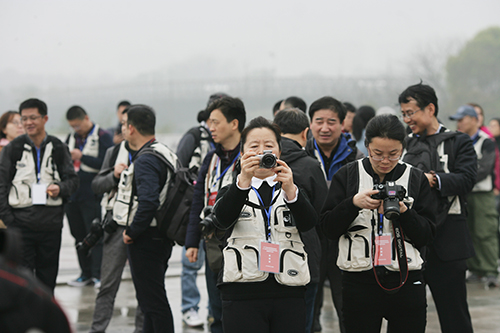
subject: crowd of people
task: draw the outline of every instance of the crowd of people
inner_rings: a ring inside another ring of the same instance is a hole
[[[494,118],[485,126],[484,112],[478,103],[463,104],[449,119],[457,122],[456,130],[446,128],[438,117],[438,98],[433,88],[421,83],[406,88],[398,97],[400,112],[388,107],[356,106],[325,95],[309,105],[296,95],[278,101],[272,109],[272,121],[260,116],[247,122],[243,100],[221,93],[211,95],[205,108],[197,113],[197,125],[185,132],[175,152],[155,139],[156,114],[150,106],[121,101],[117,108],[118,127],[101,128],[80,105],[69,107],[65,116],[72,130],[63,142],[45,131],[49,108],[36,97],[22,102],[18,111],[9,111],[0,117],[0,220],[0,287],[10,291],[11,301],[0,300],[0,329],[37,328],[44,331],[72,329],[52,296],[56,284],[64,214],[75,242],[81,272],[69,286],[98,288],[90,332],[104,332],[109,327],[124,266],[129,263],[138,304],[135,321],[135,332],[174,332],[174,320],[165,288],[165,276],[174,243],[160,228],[157,211],[167,203],[169,185],[176,175],[170,166],[186,168],[196,177],[181,260],[182,320],[188,327],[203,327],[206,321],[199,316],[200,296],[196,281],[198,271],[204,266],[211,332],[321,332],[320,318],[324,291],[330,289],[341,332],[379,332],[384,318],[390,332],[426,332],[427,285],[432,293],[442,332],[473,332],[467,301],[467,283],[484,283],[487,288],[498,288],[500,163],[500,119]],[[41,307],[48,313],[25,322],[12,320]],[[34,299],[28,304],[12,301],[21,295]]]

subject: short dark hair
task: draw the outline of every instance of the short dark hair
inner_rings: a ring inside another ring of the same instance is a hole
[[[19,109],[20,114],[22,114],[22,110],[32,108],[36,108],[38,111],[40,115],[45,116],[47,115],[47,107],[46,103],[38,99],[34,98],[29,98],[31,99],[26,100],[20,104]]]
[[[151,107],[144,105],[137,104],[139,105],[132,105],[123,111],[128,115],[127,123],[135,127],[141,135],[155,135],[155,128],[156,120],[155,111]]]
[[[343,102],[344,107],[345,107],[347,112],[350,112],[355,113],[356,111],[356,107],[352,104],[349,102]]]
[[[341,102],[334,98],[329,96],[325,96],[317,100],[312,103],[309,109],[309,115],[311,122],[313,121],[314,113],[320,110],[327,109],[332,111],[337,114],[337,115],[341,124],[344,120],[347,112],[345,106]]]
[[[301,98],[296,96],[290,96],[284,100],[284,104],[285,108],[297,108],[304,112],[304,114],[307,110],[307,105],[305,101]]]
[[[77,119],[82,120],[84,119],[87,114],[85,110],[81,107],[76,105],[69,108],[66,114],[66,119],[69,121]]]
[[[352,132],[354,137],[357,141],[361,139],[362,135],[363,129],[365,129],[368,122],[374,117],[376,113],[374,108],[368,105],[364,105],[359,108],[356,113],[353,119],[353,125]]]
[[[247,127],[245,127],[241,133],[241,139],[240,150],[243,151],[243,147],[246,142],[247,137],[249,132],[254,129],[259,128],[266,128],[272,131],[276,138],[280,150],[281,152],[281,131],[279,127],[274,123],[261,116],[260,116],[251,120]]]
[[[365,138],[365,146],[372,142],[373,138],[377,137],[390,139],[398,141],[402,143],[403,147],[405,147],[405,139],[407,136],[405,128],[397,116],[388,114],[383,114],[385,115],[380,115],[373,118],[369,121],[366,127]]]
[[[12,121],[12,120],[15,115],[19,115],[19,112],[15,111],[6,111],[0,118],[0,138],[6,138],[6,134],[2,131],[7,127],[8,123]]]
[[[119,102],[117,106],[117,110],[118,109],[123,106],[127,107],[131,105],[132,104],[128,101],[126,100],[122,100],[124,101]]]
[[[305,129],[309,127],[309,122],[308,118],[305,113],[301,110],[297,108],[288,108],[279,112],[274,119],[274,123],[278,126],[283,134],[298,134],[305,130]]]
[[[284,100],[280,100],[276,102],[273,107],[273,116],[275,115],[277,111],[279,111],[281,104]]]
[[[417,106],[421,109],[425,108],[427,106],[431,103],[435,106],[435,113],[434,115],[437,119],[438,111],[438,99],[434,89],[428,85],[424,85],[421,81],[420,83],[410,86],[400,94],[398,100],[399,104],[405,103],[409,103],[411,97],[417,102]]]
[[[213,110],[219,109],[229,123],[235,119],[238,120],[238,130],[241,134],[245,126],[246,116],[245,108],[243,102],[240,100],[242,99],[226,96],[216,100],[209,105],[207,109],[209,115]]]

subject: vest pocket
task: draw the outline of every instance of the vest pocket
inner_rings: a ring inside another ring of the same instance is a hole
[[[310,282],[310,276],[307,258],[307,253],[288,248],[281,250],[280,257],[280,274],[275,275],[276,280],[281,284],[289,286],[303,286]]]
[[[31,192],[31,186],[23,182],[17,182],[12,184],[10,191],[8,201],[9,199],[9,205],[15,208],[21,208],[28,207],[32,205]]]
[[[256,243],[245,239],[243,242],[234,239],[228,242],[228,244],[223,251],[224,267],[223,282],[257,282],[265,280],[267,277],[267,273],[259,270],[259,251],[257,246],[250,243]]]

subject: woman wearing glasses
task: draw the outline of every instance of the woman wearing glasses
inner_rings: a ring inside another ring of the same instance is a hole
[[[422,272],[424,260],[421,251],[433,238],[435,230],[434,207],[429,183],[422,171],[400,161],[403,152],[406,134],[403,125],[395,115],[382,115],[374,118],[367,124],[365,144],[368,152],[368,157],[351,163],[340,169],[333,177],[328,196],[321,214],[321,224],[326,236],[339,242],[339,253],[337,264],[343,272],[342,280],[343,290],[343,315],[347,332],[380,332],[382,318],[387,319],[390,332],[424,332],[426,323],[426,295]]]
[[[24,129],[21,122],[21,118],[18,111],[6,111],[0,118],[0,151],[11,141],[16,138],[16,137],[25,133]]]

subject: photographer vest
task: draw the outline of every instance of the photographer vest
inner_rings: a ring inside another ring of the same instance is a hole
[[[261,207],[255,191],[249,190],[248,198],[235,224],[223,250],[223,274],[222,283],[237,282],[261,282],[267,279],[269,274],[273,274],[278,283],[289,286],[305,286],[310,280],[307,254],[292,215],[284,200],[284,193],[280,188],[274,196],[270,217],[271,235],[271,241],[280,245],[280,273],[276,274],[265,272],[259,270],[260,242],[266,239],[266,223],[260,209],[255,207]]]
[[[407,145],[403,152],[402,160],[407,163],[422,170],[427,173],[431,171],[450,173],[449,166],[450,160],[456,158],[445,152],[445,145],[452,145],[454,137],[459,133],[447,130],[424,138],[417,137],[412,132],[407,139]],[[462,214],[462,210],[459,195],[442,197],[438,205],[438,221],[443,220],[448,215],[458,215]],[[450,148],[448,151],[453,152]]]
[[[138,199],[134,183],[134,162],[132,161],[128,168],[121,173],[115,201],[113,207],[113,219],[120,225],[129,225],[133,220],[138,207]],[[177,165],[177,157],[169,148],[162,144],[155,141],[149,147],[153,149],[164,157],[174,165]],[[157,209],[160,209],[165,200],[169,182],[172,176],[172,172],[169,172],[166,179],[159,196],[160,203]],[[150,225],[152,227],[157,226],[157,222],[154,217]],[[120,153],[118,158],[120,158]]]
[[[21,159],[16,162],[16,172],[12,182],[9,195],[9,205],[13,208],[24,208],[32,206],[32,185],[38,182],[37,175],[37,165],[33,156],[33,147],[25,142]],[[60,182],[61,179],[56,166],[53,160],[52,154],[53,150],[53,142],[48,142],[45,147],[43,157],[40,163],[40,178],[39,183],[48,185]],[[46,205],[49,206],[58,206],[62,205],[63,201],[61,197],[53,198],[48,195]]]
[[[236,165],[236,163],[240,155],[240,153],[236,156],[232,162],[225,170],[221,170],[220,158],[215,152],[211,159],[206,177],[205,186],[205,207],[214,205],[217,194],[220,189],[225,186],[233,183],[234,179],[234,175],[233,175]],[[204,216],[201,217],[203,220]]]
[[[197,146],[193,152],[191,159],[188,166],[189,170],[200,170],[203,161],[207,154],[214,148],[214,144],[210,140],[211,133],[202,125],[198,126],[199,132],[199,138],[196,138],[198,143]]]
[[[372,210],[366,209],[361,209],[358,215],[349,227],[347,232],[339,238],[339,252],[337,263],[339,269],[351,272],[358,272],[367,271],[372,269],[372,227]],[[359,177],[358,184],[346,184],[346,188],[354,187],[358,189],[357,194],[361,191],[373,188],[373,179],[371,175],[367,173],[362,164],[362,160],[356,161],[359,172]],[[421,270],[423,261],[418,250],[405,238],[405,247],[408,265],[408,270]],[[392,242],[392,259],[390,265],[384,266],[391,271],[399,271],[399,264],[396,256],[395,239],[393,232],[392,222],[384,217],[383,220],[383,234],[391,234]],[[407,167],[402,176],[398,180],[393,180],[396,184],[404,186],[409,192],[410,188],[409,183],[411,172],[411,166],[406,163]],[[378,220],[378,212],[374,211],[375,217]],[[407,193],[407,197],[411,197],[412,193]]]
[[[493,185],[492,174],[489,174],[486,178],[481,181],[477,182],[472,190],[472,192],[488,192],[493,190]],[[478,161],[482,159],[483,158],[482,149],[483,144],[485,140],[490,140],[489,136],[484,132],[481,130],[479,130],[479,134],[478,139],[474,144],[474,148],[477,155],[477,157]]]
[[[99,153],[99,126],[95,123],[93,127],[87,136],[85,143],[83,147],[78,147],[82,150],[82,155],[93,157],[98,157]],[[82,162],[80,165],[80,167],[83,171],[91,173],[98,173],[100,169],[91,168],[93,167],[88,166]],[[75,147],[76,142],[75,137],[75,133],[71,133],[69,137],[68,145],[69,151],[72,151]]]
[[[121,163],[128,165],[130,162],[131,158],[130,154],[125,145],[126,141],[122,141],[119,145],[120,145],[114,165],[115,166]],[[117,191],[115,189],[110,192],[104,193],[101,202],[101,207],[108,211],[113,209],[116,198]],[[125,225],[127,224],[122,224]]]

